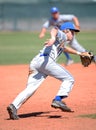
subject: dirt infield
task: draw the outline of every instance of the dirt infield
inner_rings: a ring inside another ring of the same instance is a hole
[[[24,65],[6,66],[0,66],[0,130],[96,130],[96,117],[93,120],[90,115],[91,114],[96,116],[96,67],[94,64],[90,65],[88,68],[84,68],[81,64],[73,64],[73,65],[66,67],[73,75],[75,79],[75,84],[71,93],[70,94],[69,98],[66,99],[66,103],[74,110],[74,113],[68,113],[59,111],[61,110],[54,109],[50,107],[51,102],[58,90],[59,89],[60,81],[57,80],[51,77],[48,77],[37,91],[34,96],[30,98],[28,102],[27,102],[22,106],[18,112],[19,116],[21,117],[20,120],[12,121],[14,120],[8,120],[8,115],[6,109],[7,106],[11,103],[18,93],[22,91],[26,85],[28,69],[28,65]]]

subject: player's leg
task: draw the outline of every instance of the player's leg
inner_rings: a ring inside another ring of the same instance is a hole
[[[66,52],[64,52],[64,56],[65,55],[67,60],[66,65],[74,64],[73,63],[74,61],[72,59],[70,55]]]
[[[86,49],[80,45],[75,37],[75,35],[73,39],[69,44],[73,49],[74,49],[80,52],[86,52]]]
[[[30,74],[28,79],[27,86],[16,98],[13,102],[12,104],[17,108],[15,109],[19,109],[22,104],[26,102],[24,101],[27,101],[27,99],[29,99],[34,93],[40,85],[44,80],[46,77],[47,76],[39,72],[35,72],[32,74]]]
[[[10,104],[7,108],[10,118],[11,119],[15,120],[20,118],[18,116],[17,114],[17,110],[21,107],[20,106],[26,102],[34,93],[40,85],[45,79],[47,76],[48,75],[39,72],[35,69],[34,69],[36,65],[35,62],[36,64],[35,60],[33,63],[33,60],[30,66],[30,69],[28,79],[27,85],[25,89],[18,95],[12,103],[13,104]]]
[[[57,65],[57,68],[59,68],[55,70],[59,70],[57,72],[57,74],[55,74],[55,78],[57,78],[62,81],[60,88],[57,94],[53,100],[51,105],[52,107],[61,109],[62,111],[71,112],[72,110],[67,106],[65,102],[62,102],[63,99],[67,97],[68,97],[69,94],[72,89],[74,83],[74,79],[70,73],[64,68],[61,66]]]
[[[40,85],[44,80],[46,77],[46,75],[38,72],[37,71],[35,72],[34,73],[29,75],[28,80],[27,86],[15,99],[12,103],[13,104],[10,104],[7,108],[10,118],[14,120],[19,119],[19,117],[17,115],[17,111],[20,107],[20,106],[26,102],[34,93]]]
[[[62,81],[62,83],[58,92],[55,98],[52,103],[52,107],[58,108],[64,111],[71,111],[71,109],[67,107],[67,105],[62,102],[62,99],[66,98],[66,96],[67,98],[72,88],[74,83],[74,79],[70,73],[63,67],[55,62],[53,62],[47,66],[43,72],[46,74],[56,78]]]
[[[55,78],[60,80],[62,83],[60,87],[60,89],[57,95],[65,96],[69,96],[68,95],[70,92],[74,83],[74,79],[72,75],[62,66],[53,61],[53,62],[49,64],[46,68],[43,68],[43,72],[47,75],[49,75]]]

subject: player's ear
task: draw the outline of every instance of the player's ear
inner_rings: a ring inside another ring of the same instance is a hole
[[[75,33],[75,31],[71,30],[70,30],[73,36]]]

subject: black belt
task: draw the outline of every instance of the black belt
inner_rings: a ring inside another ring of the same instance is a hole
[[[44,56],[49,56],[49,54],[44,53],[39,55],[41,56],[39,57]]]

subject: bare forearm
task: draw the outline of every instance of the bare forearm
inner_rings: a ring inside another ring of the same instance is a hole
[[[51,38],[54,39],[55,39],[58,31],[56,28],[53,28],[50,33],[51,34]]]
[[[41,31],[41,33],[44,33],[45,35],[46,31],[46,28],[43,27]]]
[[[39,38],[43,38],[44,37],[46,32],[46,28],[43,27],[40,33]]]
[[[80,29],[80,24],[78,18],[75,16],[74,15],[73,21],[77,29]]]
[[[58,30],[54,28],[53,28],[50,33],[51,37],[50,39],[45,42],[45,45],[48,46],[52,46],[54,43],[56,39],[56,37]]]
[[[82,53],[75,50],[69,47],[65,47],[64,52],[66,52],[77,55],[82,56],[86,56],[91,57],[91,55],[87,52],[82,52]]]
[[[80,55],[81,53],[71,48],[66,46],[64,49],[64,52],[66,52],[77,55]]]

